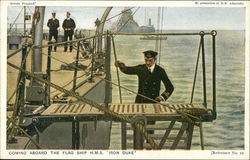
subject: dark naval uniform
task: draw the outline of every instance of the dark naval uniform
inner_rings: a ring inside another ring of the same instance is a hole
[[[159,96],[160,91],[161,81],[163,82],[165,86],[165,90],[161,95],[164,99],[166,101],[170,95],[171,95],[174,89],[174,87],[168,77],[164,69],[161,67],[155,64],[155,67],[152,73],[148,70],[148,67],[144,64],[140,65],[139,65],[132,67],[127,67],[125,66],[120,68],[122,72],[126,74],[137,75],[138,77],[139,84],[138,93],[143,95],[152,99],[154,99]],[[138,95],[137,94],[135,101],[135,103],[155,103],[155,102],[142,97]]]
[[[47,25],[49,28],[49,40],[50,42],[53,36],[57,43],[58,39],[58,30],[57,30],[59,26],[59,20],[55,18],[54,19],[52,18],[48,20]],[[54,48],[55,52],[56,50],[56,45]]]
[[[62,26],[64,30],[64,41],[67,41],[69,37],[69,40],[72,40],[72,35],[73,37],[75,27],[76,27],[75,23],[73,19],[69,18],[70,19],[66,19],[63,21],[63,25]],[[64,51],[67,51],[67,46],[69,45],[65,44],[64,49]],[[73,47],[71,42],[70,45],[70,51],[72,51]]]
[[[124,74],[138,75],[139,88],[138,89],[138,94],[141,94],[136,96],[135,103],[157,103],[154,101],[166,101],[172,93],[174,89],[174,87],[168,77],[164,69],[161,67],[155,64],[154,62],[156,58],[157,52],[149,50],[143,52],[145,57],[145,64],[137,65],[138,66],[129,67],[125,66],[125,64],[118,61],[116,64]],[[165,87],[165,91],[160,95],[161,80],[164,83]],[[149,121],[146,123],[151,124],[155,124],[155,121]],[[150,134],[154,134],[153,130],[146,131]],[[151,99],[149,99],[145,98],[139,95],[141,95],[142,95]],[[154,67],[153,69],[153,65],[155,65]],[[149,70],[154,69],[151,71]]]

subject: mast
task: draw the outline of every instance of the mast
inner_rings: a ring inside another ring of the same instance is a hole
[[[24,6],[24,38],[26,35],[26,6]]]
[[[34,45],[37,46],[41,46],[42,44],[43,28],[44,18],[45,6],[40,6],[35,8],[35,14],[37,14],[36,18],[35,22],[36,21],[34,32],[35,32],[34,39]],[[35,72],[41,72],[42,70],[42,53],[41,55],[42,49],[40,48],[35,48],[34,50],[33,63],[34,63],[32,67],[32,71]]]

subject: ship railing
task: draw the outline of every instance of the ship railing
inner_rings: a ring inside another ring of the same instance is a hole
[[[216,66],[215,41],[215,37],[217,33],[216,31],[206,32],[200,31],[202,32],[196,33],[114,33],[116,34],[109,33],[105,33],[100,35],[96,35],[84,38],[68,41],[57,43],[50,44],[41,46],[34,46],[31,48],[37,48],[35,47],[42,48],[49,47],[49,48],[55,45],[60,45],[70,43],[75,43],[79,44],[80,40],[81,41],[92,39],[94,40],[97,37],[108,35],[111,35],[113,38],[113,35],[162,35],[174,36],[179,35],[200,35],[201,39],[200,41],[199,52],[202,51],[202,56],[203,82],[203,103],[207,108],[207,102],[206,83],[205,57],[204,40],[204,36],[207,35],[212,35],[213,60],[212,63],[213,63],[212,68],[212,82],[213,80],[212,87],[213,92],[212,105],[213,119],[216,119]],[[197,70],[197,66],[198,64],[197,62],[196,67],[195,77],[194,79],[193,88],[191,98],[191,104],[193,99],[193,94],[195,86]],[[12,53],[7,57],[9,58],[11,57],[17,53],[22,50],[16,50],[18,51]],[[93,64],[94,60],[92,60],[92,62],[91,79],[93,76]],[[78,69],[82,69],[74,66],[76,73]],[[114,82],[109,82],[112,83],[114,86]],[[74,73],[74,78],[76,77]],[[129,89],[125,88],[123,88],[127,90]],[[74,87],[72,88],[75,88],[75,84]],[[198,62],[198,57],[197,60]],[[119,86],[121,85],[116,85]],[[136,94],[138,93],[133,93]]]
[[[23,73],[39,81],[64,93],[71,96],[76,98],[76,99],[88,104],[101,110],[105,113],[120,120],[125,122],[132,123],[132,120],[125,116],[120,115],[114,112],[109,110],[109,109],[89,100],[80,96],[74,92],[69,91],[55,84],[54,84],[47,80],[45,80],[27,71],[23,68],[21,66],[21,68],[9,62],[8,61],[8,65],[20,71],[20,73]],[[140,131],[149,142],[152,147],[152,148],[157,149],[158,147],[157,145],[152,138],[150,138],[142,124],[138,123],[133,125]],[[32,46],[32,48],[40,48],[51,47],[54,45],[64,44],[69,43],[74,43],[78,42],[82,40],[85,40],[97,37],[95,36],[91,36],[93,37],[89,37],[70,41],[39,46]],[[189,117],[196,118],[200,119],[199,118],[187,113],[174,109],[176,108],[171,108],[174,110],[190,123],[200,126],[200,123],[196,123]],[[199,34],[194,34],[196,35],[200,35],[201,37],[201,46],[203,47],[202,51],[203,59],[202,58],[203,66],[203,72],[205,72],[204,42],[202,40],[203,36],[208,34],[204,32],[200,32]],[[215,40],[216,32],[214,31],[210,33],[213,37],[213,43],[214,47],[213,52],[214,57],[213,59],[214,63],[213,68],[213,72],[214,78],[215,76]],[[138,94],[130,90],[115,83],[99,77],[100,78],[114,85],[119,86],[122,88],[132,92],[136,94]],[[206,95],[206,87],[205,74],[203,74],[203,87],[204,95]],[[213,89],[214,96],[215,94],[215,77],[213,86],[214,90]],[[15,52],[9,55],[8,58],[9,58],[19,52]],[[206,96],[204,96],[204,103],[206,106]],[[107,35],[107,37],[111,36],[109,35],[111,34],[102,34],[102,36]],[[163,103],[158,103],[160,104],[165,106],[165,104]],[[143,96],[146,98],[151,100],[150,98]],[[184,34],[187,35],[191,35],[190,33],[188,34]],[[215,104],[215,98],[213,101],[214,101]],[[167,34],[163,34],[161,35],[165,35]],[[138,96],[142,96],[144,95],[140,95]],[[118,35],[118,33],[115,34]],[[135,35],[137,34],[132,34]],[[146,35],[148,34],[143,34]]]
[[[112,35],[129,36],[200,36],[200,40],[198,52],[197,60],[195,68],[194,78],[192,90],[190,103],[192,104],[193,102],[193,98],[196,82],[197,73],[200,54],[201,52],[202,56],[202,72],[203,92],[203,103],[206,108],[207,108],[207,89],[206,74],[205,49],[204,36],[212,36],[212,74],[211,72],[212,78],[212,109],[209,109],[213,112],[212,120],[215,120],[217,116],[216,107],[216,37],[217,33],[214,29],[210,32],[200,31],[200,32],[180,33],[125,33],[121,33],[115,32],[117,33],[111,33]]]

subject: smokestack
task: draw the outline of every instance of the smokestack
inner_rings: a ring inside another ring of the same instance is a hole
[[[151,18],[149,18],[149,26],[151,26]]]

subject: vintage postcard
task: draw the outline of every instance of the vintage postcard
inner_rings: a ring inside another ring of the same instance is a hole
[[[1,1],[1,68],[0,98],[1,106],[0,133],[1,137],[0,154],[1,159],[107,159],[249,159],[249,153],[249,6],[249,1],[95,1]]]

